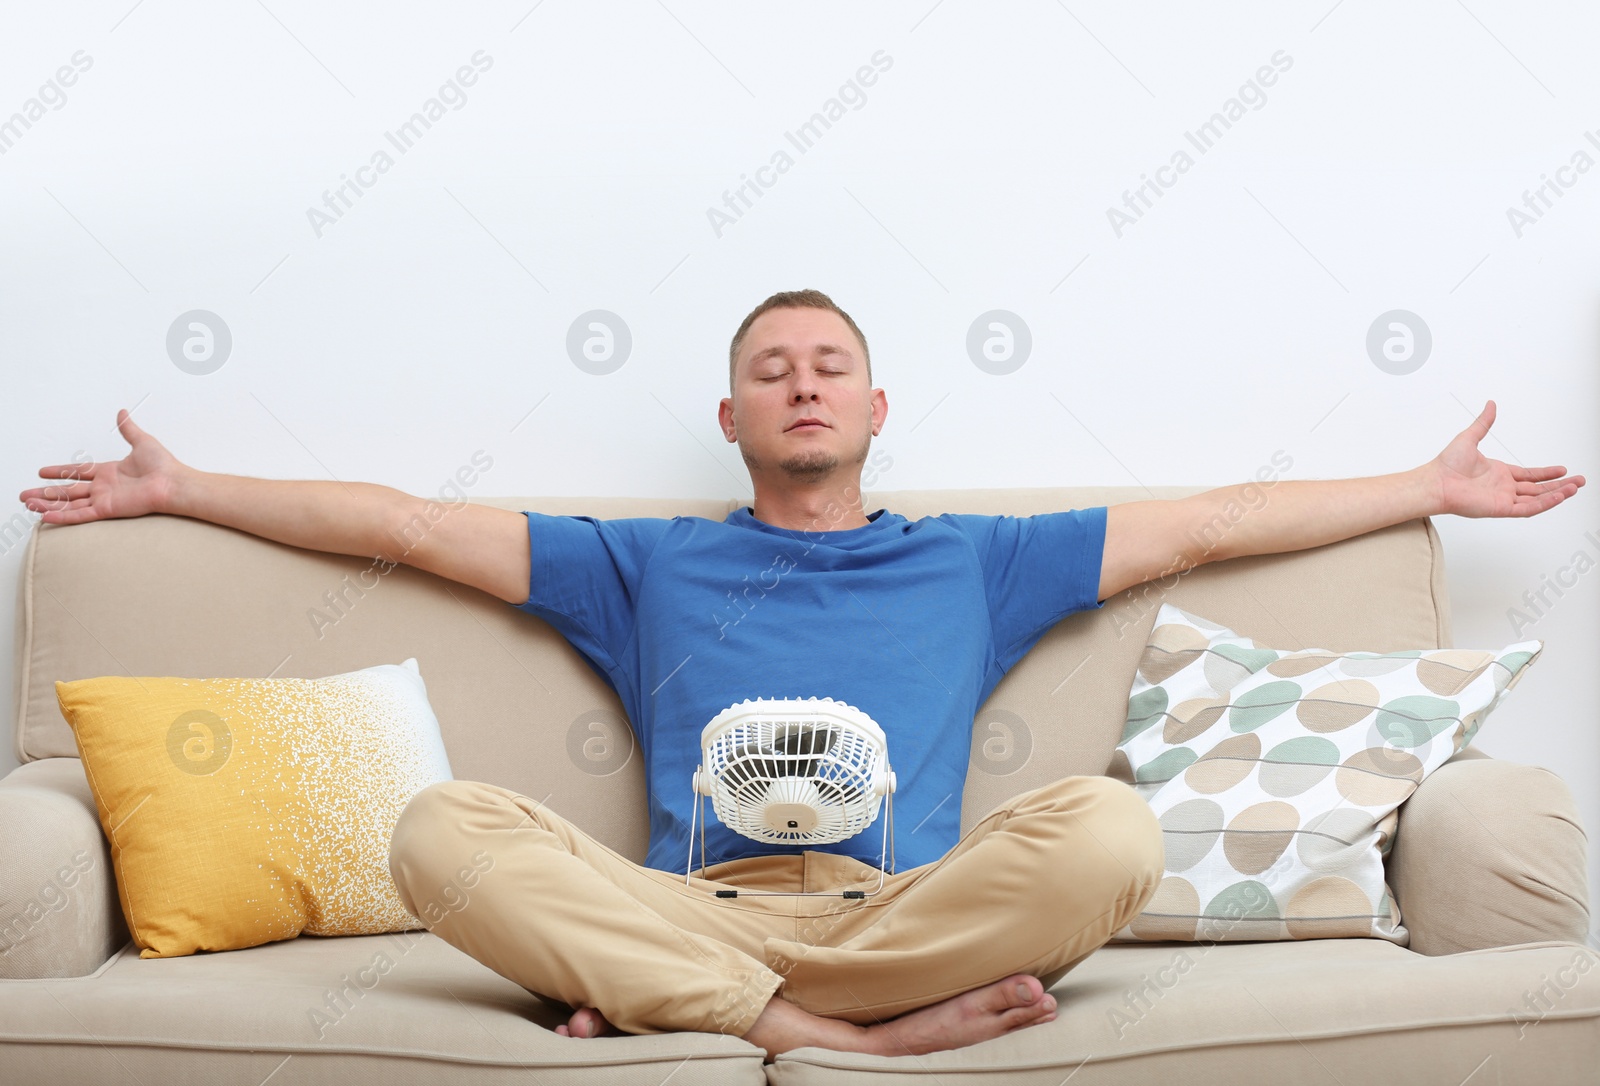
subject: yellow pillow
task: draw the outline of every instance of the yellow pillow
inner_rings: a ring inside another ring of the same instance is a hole
[[[320,679],[100,677],[54,684],[62,713],[72,728],[110,849],[123,913],[143,959],[249,947],[301,934],[352,935],[411,930],[422,925],[401,903],[387,865],[390,838],[401,809],[421,789],[452,774],[415,658]]]

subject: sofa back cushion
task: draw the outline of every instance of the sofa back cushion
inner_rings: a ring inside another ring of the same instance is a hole
[[[17,643],[17,754],[21,761],[78,754],[55,699],[54,683],[104,675],[318,677],[414,656],[421,662],[455,776],[500,784],[542,801],[624,856],[642,861],[649,840],[643,767],[617,696],[570,646],[545,623],[483,592],[404,566],[389,568],[371,559],[305,551],[190,518],[157,515],[71,526],[37,525],[24,561]],[[1001,801],[1065,775],[1104,773],[1123,729],[1133,675],[1161,602],[1168,601],[1283,649],[1322,647],[1339,651],[1450,647],[1442,558],[1436,531],[1424,518],[1319,548],[1215,563],[1131,589],[1096,611],[1074,614],[1053,627],[999,684],[974,718],[970,768],[961,802],[963,832]],[[1012,516],[1195,494],[1209,487],[1086,487],[867,492],[866,511],[888,508],[912,520],[945,512]],[[740,500],[528,497],[472,499],[499,508],[602,518],[680,515],[722,520]]]

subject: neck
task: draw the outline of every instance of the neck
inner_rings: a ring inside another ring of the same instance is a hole
[[[839,486],[822,485],[775,493],[758,488],[752,509],[753,516],[764,523],[791,530],[817,532],[848,530],[865,526],[870,523],[864,512],[862,495],[858,481]]]

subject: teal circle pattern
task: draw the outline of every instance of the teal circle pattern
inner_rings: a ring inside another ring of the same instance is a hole
[[[1271,721],[1292,707],[1302,696],[1302,687],[1297,683],[1281,679],[1247,691],[1235,701],[1229,712],[1229,727],[1237,733],[1252,731]]]

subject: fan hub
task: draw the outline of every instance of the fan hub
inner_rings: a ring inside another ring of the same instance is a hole
[[[769,828],[778,833],[808,834],[816,828],[820,821],[816,810],[807,803],[790,803],[778,802],[768,804],[762,813],[763,819]]]

